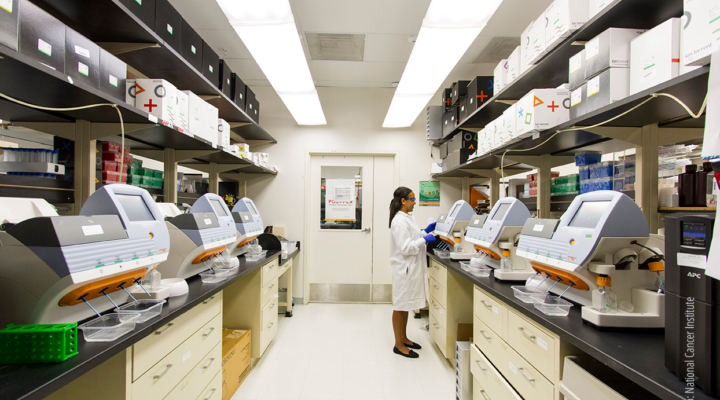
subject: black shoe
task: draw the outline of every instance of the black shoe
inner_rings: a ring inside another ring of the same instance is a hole
[[[418,344],[414,342],[411,344],[405,344],[406,347],[410,349],[415,349],[419,350],[422,349],[421,345]]]
[[[413,350],[409,350],[409,353],[407,354],[402,353],[397,347],[394,347],[393,350],[394,353],[400,355],[404,357],[411,358],[419,358],[419,355],[415,352]]]

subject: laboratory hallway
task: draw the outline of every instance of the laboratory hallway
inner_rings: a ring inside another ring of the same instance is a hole
[[[394,339],[391,322],[392,306],[388,304],[335,304],[313,303],[306,306],[298,305],[293,308],[294,318],[279,318],[279,327],[277,335],[255,367],[233,396],[231,400],[288,400],[292,399],[321,400],[359,399],[368,400],[455,400],[455,372],[434,344],[429,332],[420,327],[428,322],[427,312],[419,320],[410,315],[407,328],[408,338],[421,345],[420,359],[408,359],[392,353]]]

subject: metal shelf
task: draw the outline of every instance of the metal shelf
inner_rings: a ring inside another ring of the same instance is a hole
[[[715,207],[658,207],[658,211],[663,213],[680,212],[714,212],[718,209]]]
[[[486,157],[482,156],[469,161],[467,163],[446,171],[433,175],[433,178],[475,177],[478,176],[471,170],[487,170],[501,167],[501,157],[499,156],[490,155]],[[512,175],[529,171],[536,168],[529,165],[519,163],[505,157],[503,164],[504,164],[505,175]]]
[[[74,189],[73,184],[62,177],[54,179],[30,176],[25,176],[0,174],[0,197],[42,198],[52,203],[74,203]]]

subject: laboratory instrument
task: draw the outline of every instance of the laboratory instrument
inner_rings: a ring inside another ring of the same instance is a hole
[[[449,250],[451,260],[468,260],[476,253],[470,250],[464,239],[464,231],[467,227],[470,220],[475,214],[474,210],[468,203],[463,200],[458,200],[452,207],[449,213],[441,215],[436,224],[434,233],[441,241],[437,246],[440,250]]]
[[[235,257],[239,256],[247,252],[245,245],[256,240],[259,235],[263,233],[263,222],[260,213],[252,200],[246,197],[236,203],[232,210],[232,214],[237,232],[237,237],[234,243],[228,246],[228,251],[230,256]]]

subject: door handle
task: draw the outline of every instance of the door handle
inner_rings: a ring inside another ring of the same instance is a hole
[[[481,330],[479,331],[484,338],[489,341],[493,338],[485,335],[485,331],[483,330]]]
[[[208,400],[213,396],[216,391],[216,390],[214,387],[211,391],[211,392],[208,396],[204,398],[204,400]]]
[[[168,329],[174,325],[174,323],[170,322],[172,323],[168,323],[166,327],[164,329],[156,331],[155,334],[155,335],[159,335],[163,333],[164,331]]]
[[[204,338],[210,335],[215,329],[215,327],[211,327],[207,332],[202,335],[203,339]]]
[[[484,399],[488,400],[492,400],[490,398],[486,396],[486,391],[484,390],[480,390],[480,392]]]
[[[203,366],[203,370],[207,370],[212,363],[214,362],[215,358],[211,358],[208,363],[207,365]]]
[[[492,305],[488,305],[484,300],[481,300],[481,302],[486,308],[491,309],[492,307]]]
[[[367,227],[362,230],[363,233],[367,233],[371,232],[371,228],[369,227]]]

